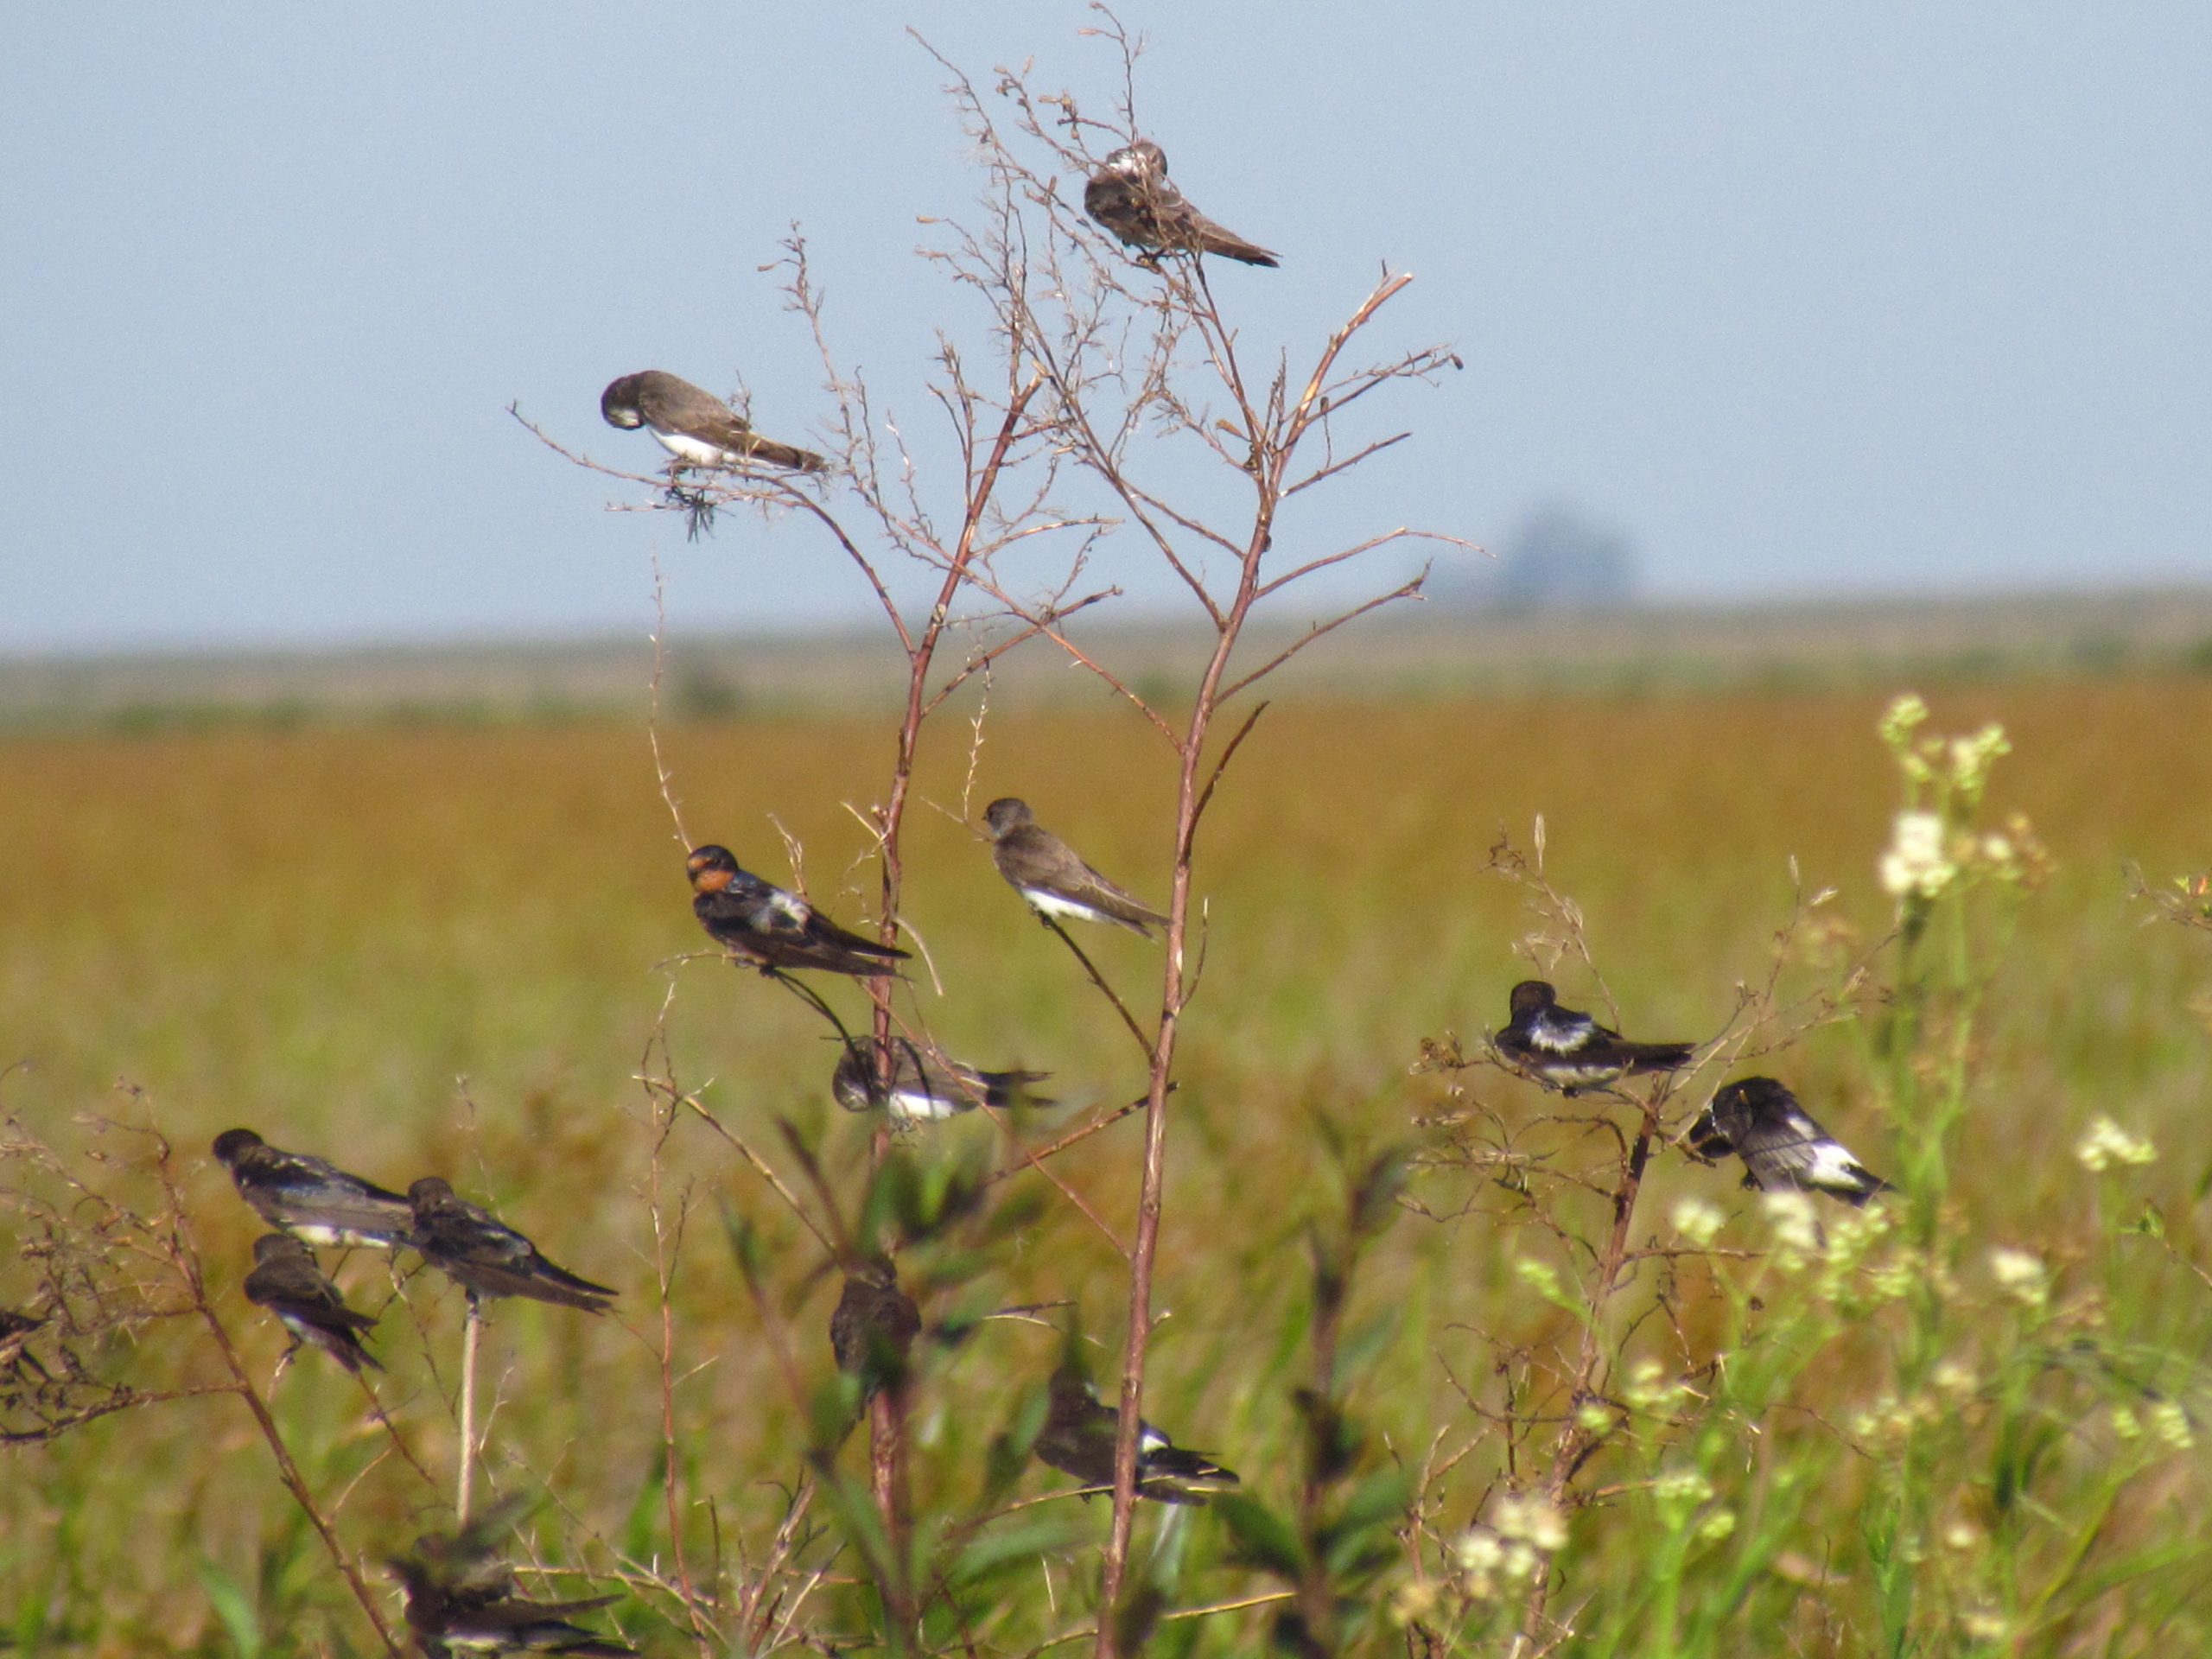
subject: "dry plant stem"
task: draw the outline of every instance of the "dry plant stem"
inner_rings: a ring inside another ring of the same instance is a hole
[[[470,1514],[475,1446],[475,1377],[481,1321],[480,1307],[473,1292],[466,1299],[459,1408],[460,1442],[455,1506],[458,1522],[466,1528]]]
[[[975,477],[964,505],[960,537],[944,571],[936,599],[918,637],[909,634],[871,568],[868,573],[891,615],[909,659],[908,683],[888,797],[877,829],[880,855],[880,934],[885,944],[895,943],[903,882],[902,835],[923,721],[928,710],[927,684],[934,658],[974,553],[982,521],[1030,403],[1043,382],[1034,377],[1010,398],[988,456]],[[910,1525],[904,1467],[904,1402],[900,1390],[884,1389],[873,1395],[869,1407],[871,1491],[896,1558],[903,1559]],[[892,1015],[889,979],[869,981],[879,1085],[887,1091],[893,1081]],[[871,1162],[879,1165],[888,1149],[888,1128],[879,1124],[871,1141]],[[905,1627],[912,1610],[900,1607],[888,1610]]]
[[[259,1390],[255,1387],[223,1324],[207,1299],[195,1252],[181,1251],[177,1262],[185,1274],[200,1313],[232,1378],[236,1393],[246,1403],[276,1464],[280,1478],[312,1525],[388,1654],[397,1659],[403,1651],[356,1566],[342,1548],[331,1525],[311,1495]]]
[[[1157,1065],[1154,1041],[1146,1034],[1141,1025],[1084,950],[1057,919],[1040,912],[1037,912],[1043,925],[1056,934],[1077,961],[1094,986],[1113,1007],[1141,1052],[1148,1068]]]
[[[673,1233],[664,1225],[662,1210],[663,1154],[676,1119],[672,1110],[661,1113],[650,1166],[650,1210],[654,1227],[656,1279],[658,1291],[660,1328],[658,1354],[663,1440],[663,1497],[677,1586],[702,1657],[712,1652],[715,1632],[702,1611],[690,1572],[681,1521],[679,1471],[675,1410],[675,1322],[671,1292],[683,1237],[684,1217],[680,1209]]]
[[[1115,1504],[1111,1532],[1102,1569],[1102,1605],[1117,1605],[1125,1573],[1136,1496],[1137,1450],[1164,1179],[1166,1102],[1181,1014],[1187,999],[1185,952],[1190,927],[1192,864],[1198,825],[1219,774],[1205,767],[1205,743],[1223,701],[1230,664],[1254,604],[1290,577],[1262,582],[1262,564],[1273,542],[1274,512],[1283,499],[1287,471],[1300,442],[1320,416],[1325,390],[1339,353],[1377,311],[1412,280],[1402,275],[1386,277],[1325,346],[1296,404],[1264,425],[1245,395],[1230,337],[1206,294],[1191,301],[1225,385],[1233,392],[1253,444],[1249,470],[1258,495],[1233,597],[1218,614],[1217,640],[1197,690],[1186,728],[1179,741],[1176,827],[1159,1025],[1150,1047],[1151,1070],[1137,1228],[1131,1258],[1130,1294],[1116,1459]],[[1116,1650],[1110,1617],[1100,1620],[1094,1650],[1100,1659],[1111,1659]],[[1294,654],[1295,647],[1259,671],[1263,675]],[[1301,645],[1329,631],[1325,626],[1310,632]],[[1247,675],[1235,684],[1247,686],[1259,676]],[[1418,582],[1398,592],[1417,592]]]
[[[1611,1196],[1612,1221],[1589,1298],[1589,1307],[1560,1429],[1542,1485],[1547,1497],[1556,1506],[1563,1506],[1566,1495],[1583,1467],[1603,1443],[1604,1433],[1586,1427],[1580,1421],[1580,1408],[1595,1396],[1594,1384],[1603,1356],[1601,1338],[1605,1310],[1630,1259],[1629,1241],[1637,1202],[1652,1147],[1659,1136],[1666,1092],[1662,1085],[1641,1103],[1642,1116]],[[1541,1568],[1532,1580],[1516,1650],[1539,1641],[1550,1587],[1549,1572]]]

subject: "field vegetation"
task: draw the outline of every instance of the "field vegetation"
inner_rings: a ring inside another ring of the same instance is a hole
[[[227,731],[11,742],[0,808],[0,1024],[18,1155],[27,1138],[57,1147],[91,1185],[158,1213],[148,1141],[87,1119],[158,1128],[174,1147],[182,1224],[251,1375],[265,1382],[282,1335],[238,1298],[257,1227],[205,1154],[208,1139],[234,1122],[398,1185],[441,1170],[531,1232],[556,1259],[623,1291],[620,1316],[504,1306],[486,1337],[487,1480],[554,1495],[524,1529],[543,1558],[605,1581],[669,1571],[656,1264],[672,1258],[680,1520],[690,1571],[754,1582],[795,1496],[810,1492],[779,1583],[797,1630],[853,1641],[868,1630],[868,1578],[854,1541],[808,1468],[836,1292],[823,1249],[729,1142],[632,1079],[666,1071],[797,1187],[786,1117],[833,1171],[856,1171],[867,1121],[836,1111],[821,1023],[696,951],[674,840],[632,726]],[[1708,1038],[1765,982],[1802,895],[1837,895],[1800,922],[1780,954],[1782,1001],[1847,992],[1834,1016],[1748,1068],[1780,1076],[1869,1164],[1904,1179],[1923,1130],[1876,1049],[1904,964],[1877,870],[1903,798],[1874,694],[1283,705],[1255,729],[1203,847],[1205,987],[1179,1071],[1147,1414],[1245,1475],[1245,1492],[1278,1517],[1296,1517],[1307,1446],[1314,1264],[1363,1158],[1409,1147],[1402,1198],[1360,1257],[1344,1317],[1357,1476],[1402,1471],[1401,1507],[1347,1591],[1349,1651],[1503,1651],[1527,1606],[1476,1524],[1541,1474],[1551,1429],[1504,1421],[1535,1407],[1580,1342],[1579,1275],[1599,1197],[1502,1168],[1499,1145],[1603,1184],[1605,1160],[1561,1113],[1634,1126],[1618,1102],[1573,1109],[1494,1070],[1424,1066],[1424,1043],[1473,1057],[1506,988],[1549,968],[1558,920],[1493,865],[1544,820],[1545,874],[1578,908],[1630,1033]],[[2049,851],[2033,887],[1970,898],[1967,962],[1982,997],[1964,1050],[1946,1173],[1897,1232],[1859,1241],[1831,1206],[1829,1249],[1882,1260],[1919,1236],[1933,1300],[1870,1290],[1866,1263],[1786,1274],[1772,1221],[1718,1170],[1662,1144],[1632,1221],[1638,1247],[1677,1247],[1682,1200],[1718,1206],[1714,1257],[1655,1258],[1601,1319],[1624,1427],[1578,1473],[1540,1639],[1618,1653],[2129,1653],[2195,1649],[2210,1631],[2200,1359],[2211,1331],[2202,1202],[2211,1159],[2202,1129],[2212,939],[2129,894],[2131,861],[2154,887],[2202,864],[2212,760],[2175,738],[2212,717],[2212,687],[2191,678],[1931,689],[1936,726],[2004,724],[2015,752],[1995,764],[1981,817],[2022,813]],[[249,1412],[215,1395],[125,1411],[6,1455],[0,1599],[21,1651],[373,1651],[373,1640],[270,1463]],[[957,1344],[925,1344],[912,1421],[914,1511],[940,1524],[1071,1485],[1038,1465],[1001,1469],[1059,1351],[1052,1313],[970,1325],[974,1314],[1024,1304],[1071,1302],[1109,1371],[1122,1260],[1076,1209],[1032,1173],[917,1253],[906,1272]],[[957,725],[923,753],[906,907],[946,994],[925,1012],[950,1052],[1052,1072],[1063,1105],[1017,1131],[1033,1144],[1141,1090],[1135,1057],[1050,938],[997,879],[986,847],[955,820],[971,757]],[[384,1315],[378,1385],[408,1456],[352,1382],[308,1355],[273,1388],[272,1413],[346,1548],[375,1560],[444,1522],[457,1297],[433,1274],[398,1300],[375,1263],[341,1270],[349,1293]],[[834,915],[867,912],[864,807],[882,776],[884,726],[861,719],[778,719],[670,728],[664,744],[687,821],[785,874],[778,824],[804,846],[809,889]],[[1158,893],[1162,757],[1135,717],[994,713],[969,803],[1014,790],[1140,892]],[[1089,1627],[1083,1548],[1104,1509],[1065,1499],[1037,1503],[985,1527],[1004,1553],[970,1563],[974,1650],[1002,1653]],[[1146,1513],[1138,1554],[1168,1611],[1282,1592],[1297,1542],[1218,1510]],[[207,1386],[221,1363],[195,1329],[153,1322],[85,1346],[99,1376],[148,1388]],[[1103,1216],[1125,1217],[1135,1192],[1128,1119],[1061,1155],[1055,1172]],[[999,1164],[1002,1137],[979,1114],[901,1141],[925,1171]],[[1250,1652],[1284,1604],[1158,1626],[1162,1648]],[[683,1645],[683,1621],[649,1584],[620,1622],[656,1650]],[[2093,1173],[2077,1154],[2101,1117],[2158,1149]],[[1093,952],[1140,991],[1153,966],[1134,938]],[[1916,1049],[1920,1112],[1948,1098],[1941,1046]],[[149,1265],[110,1276],[158,1304],[173,1294]],[[1724,1077],[1717,1070],[1677,1090],[1671,1128]],[[21,1305],[40,1267],[17,1259],[0,1301]],[[2025,1253],[2045,1276],[1998,1276],[1995,1249]],[[1586,967],[1554,970],[1571,1001],[1597,990]],[[750,1251],[758,1294],[730,1252],[725,1211]]]

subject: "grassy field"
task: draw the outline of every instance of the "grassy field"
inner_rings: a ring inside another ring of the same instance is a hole
[[[264,1382],[282,1334],[238,1297],[254,1221],[204,1155],[232,1123],[400,1186],[441,1171],[531,1233],[556,1260],[623,1292],[617,1317],[505,1305],[489,1326],[491,1481],[551,1491],[531,1526],[546,1559],[601,1573],[671,1557],[657,1482],[661,1451],[652,1100],[636,1080],[672,981],[665,1064],[787,1174],[779,1116],[823,1139],[849,1203],[868,1132],[828,1101],[835,1052],[791,998],[707,960],[683,884],[682,853],[634,723],[270,729],[23,736],[0,743],[0,1108],[56,1144],[81,1148],[80,1113],[150,1121],[175,1139],[218,1304]],[[1958,1281],[1940,1319],[1911,1300],[1793,1298],[1736,1257],[1654,1268],[1663,1316],[1625,1316],[1602,1334],[1670,1374],[1716,1342],[1744,1357],[1704,1379],[1705,1412],[1623,1431],[1577,1486],[1581,1509],[1554,1569],[1567,1651],[1621,1654],[2166,1654],[2212,1650],[2206,1454],[2185,1424],[2208,1404],[2204,1132],[2212,936],[2145,924],[2121,866],[2154,881],[2212,864],[2212,678],[2108,676],[1926,686],[1936,728],[2004,722],[2016,753],[1998,763],[1986,815],[2031,820],[2056,863],[2015,928],[1968,939],[1994,979],[1964,1063],[1967,1103],[1922,1266]],[[1630,1035],[1704,1038],[1721,1031],[1744,982],[1763,982],[1789,917],[1793,858],[1807,887],[1840,890],[1782,982],[1794,995],[1875,950],[1894,918],[1874,875],[1899,798],[1896,766],[1875,734],[1885,694],[1746,690],[1630,698],[1307,700],[1277,709],[1240,755],[1199,849],[1208,942],[1179,1071],[1149,1415],[1280,1509],[1294,1497],[1295,1414],[1312,1297],[1304,1224],[1342,1203],[1319,1124],[1431,1154],[1354,1286],[1363,1459],[1433,1478],[1423,1486],[1425,1531],[1370,1574],[1374,1652],[1416,1653],[1422,1619],[1455,1632],[1450,1652],[1507,1650],[1447,1541],[1520,1473],[1493,1412],[1576,1328],[1515,1263],[1573,1257],[1542,1217],[1460,1156],[1480,1116],[1512,1131],[1559,1109],[1525,1082],[1415,1071],[1424,1039],[1473,1044],[1529,972],[1526,890],[1486,868],[1502,834],[1527,847],[1535,817]],[[366,1630],[233,1398],[175,1401],[0,1453],[0,1643],[95,1654],[372,1651]],[[729,1145],[690,1118],[662,1150],[661,1214],[690,1205],[673,1292],[682,1514],[691,1572],[754,1570],[804,1466],[808,1414],[779,1357],[785,1342],[810,1387],[831,1375],[825,1327],[837,1280],[790,1212]],[[918,975],[918,1014],[950,1052],[984,1065],[1048,1068],[1072,1119],[1139,1088],[1128,1040],[951,816],[915,821],[906,912],[944,984]],[[413,1280],[377,1336],[380,1391],[417,1468],[314,1355],[277,1386],[275,1414],[347,1547],[372,1560],[445,1522],[458,1297],[432,1274]],[[777,823],[804,842],[808,887],[840,919],[867,914],[875,889],[865,835],[846,810],[876,799],[890,760],[880,720],[792,717],[683,724],[664,736],[687,831],[730,843],[749,866],[783,879]],[[993,714],[973,810],[1016,792],[1096,862],[1141,893],[1162,897],[1168,757],[1135,719],[1113,713]],[[910,1258],[928,1313],[1073,1299],[1110,1365],[1124,1274],[1112,1248],[1039,1180],[992,1190],[1019,1207]],[[990,1442],[1052,1370],[1049,1328],[995,1320],[928,1354],[913,1415],[915,1508],[963,1516],[985,1502]],[[1044,1504],[1002,1524],[1052,1528],[990,1567],[987,1611],[968,1610],[969,1651],[1018,1654],[1090,1620],[1081,1548],[1106,1522],[1105,1504]],[[1915,1126],[1894,1121],[1863,1022],[1828,1024],[1755,1065],[1785,1079],[1870,1165],[1895,1173]],[[1141,1548],[1176,1607],[1231,1603],[1278,1586],[1216,1513],[1146,1514]],[[1732,1216],[1724,1244],[1763,1249],[1763,1221],[1728,1173],[1662,1150],[1639,1205],[1637,1239],[1665,1237],[1688,1195]],[[1125,1235],[1136,1189],[1133,1117],[1065,1155],[1061,1177]],[[838,1582],[859,1574],[825,1504],[807,1547],[827,1576],[802,1622],[825,1637],[861,1628],[864,1601]],[[100,1364],[167,1386],[207,1379],[213,1361],[188,1332],[162,1325]],[[1262,1646],[1270,1605],[1162,1625],[1161,1648],[1230,1655]],[[2099,1177],[2074,1152],[2107,1114],[2161,1149],[2158,1163]],[[944,720],[925,747],[928,799],[957,814],[966,728]],[[931,1166],[984,1155],[995,1131],[973,1117],[914,1139]],[[769,1267],[766,1308],[748,1295],[718,1205],[757,1228]],[[1992,1280],[1993,1247],[2033,1252],[2050,1294],[2037,1308]],[[1096,942],[1106,972],[1140,999],[1157,957],[1133,937]],[[651,1651],[690,1645],[650,1593],[613,1611]],[[358,1304],[392,1294],[374,1263],[340,1274]],[[29,1296],[31,1269],[0,1265],[0,1306]],[[1014,1490],[1036,1497],[1070,1484],[1033,1465]],[[1654,1478],[1694,1456],[1707,1494]],[[1567,1000],[1589,1006],[1586,970],[1560,966]],[[1568,1231],[1592,1200],[1555,1201]]]

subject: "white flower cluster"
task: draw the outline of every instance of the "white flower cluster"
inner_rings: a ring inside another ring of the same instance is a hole
[[[2088,1170],[2099,1173],[2115,1165],[2145,1166],[2155,1162],[2158,1155],[2155,1145],[2147,1139],[2131,1135],[2107,1116],[2101,1115],[2094,1119],[2075,1148],[2076,1157]]]
[[[1492,1599],[1503,1586],[1523,1586],[1532,1580],[1546,1560],[1563,1548],[1568,1541],[1567,1516],[1558,1507],[1541,1494],[1502,1497],[1492,1503],[1489,1523],[1476,1525],[1459,1540],[1453,1553],[1469,1594],[1478,1599]]]
[[[1822,1248],[1821,1232],[1811,1194],[1791,1189],[1763,1193],[1759,1203],[1773,1230],[1775,1265],[1785,1274],[1802,1269],[1808,1259],[1818,1255]]]
[[[1943,822],[1938,814],[1923,810],[1908,810],[1898,813],[1893,823],[1891,844],[1882,855],[1878,868],[1883,889],[1899,899],[1913,896],[1930,899],[1940,896],[1959,875],[1959,865],[1947,849]]]
[[[1999,1247],[1991,1251],[1988,1260],[1993,1275],[2001,1291],[2031,1309],[2041,1309],[2049,1300],[2049,1279],[2047,1268],[2041,1259],[2031,1252],[2008,1247]]]
[[[1677,1201],[1670,1211],[1670,1222],[1675,1231],[1694,1246],[1701,1248],[1710,1243],[1726,1223],[1726,1214],[1719,1206],[1701,1198],[1687,1197]]]

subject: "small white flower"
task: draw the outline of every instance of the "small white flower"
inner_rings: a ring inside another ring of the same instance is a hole
[[[1693,1245],[1701,1247],[1710,1243],[1725,1224],[1726,1216],[1719,1207],[1700,1198],[1687,1197],[1677,1201],[1670,1211],[1670,1220],[1675,1230]]]
[[[1458,1563],[1464,1572],[1479,1574],[1494,1570],[1503,1559],[1504,1545],[1497,1534],[1487,1528],[1477,1527],[1459,1539],[1455,1549]]]
[[[1527,1541],[1516,1541],[1506,1547],[1501,1570],[1503,1575],[1509,1582],[1526,1582],[1534,1577],[1541,1559],[1535,1549]]]
[[[1695,1529],[1694,1536],[1700,1542],[1718,1542],[1732,1535],[1736,1526],[1736,1516],[1732,1510],[1725,1507],[1715,1509],[1700,1519]]]
[[[1999,1287],[2026,1307],[2039,1308],[2047,1304],[2049,1290],[2047,1268],[2040,1258],[2030,1252],[2003,1246],[1991,1251],[1988,1263]]]
[[[1942,1542],[1951,1549],[1961,1552],[1972,1550],[1981,1543],[1981,1535],[1972,1524],[1963,1521],[1954,1521],[1947,1526],[1942,1535]]]
[[[2131,1135],[2107,1116],[2101,1115],[2094,1119],[2075,1148],[2076,1156],[2087,1169],[2098,1173],[2117,1164],[2144,1166],[2155,1162],[2158,1155],[2155,1145],[2147,1139]]]
[[[1499,1535],[1508,1539],[1522,1540],[1548,1554],[1563,1548],[1567,1539],[1566,1517],[1560,1510],[1541,1493],[1499,1498],[1492,1507],[1492,1522]]]
[[[1776,1245],[1783,1251],[1806,1256],[1816,1253],[1821,1248],[1820,1229],[1811,1195],[1792,1189],[1761,1194],[1761,1205],[1774,1232]]]
[[[1682,1469],[1662,1472],[1653,1480],[1652,1488],[1655,1495],[1663,1504],[1693,1506],[1704,1503],[1713,1495],[1711,1482],[1696,1469]]]
[[[1939,896],[1958,874],[1957,865],[1946,851],[1944,823],[1939,815],[1922,810],[1899,812],[1893,822],[1891,842],[1878,862],[1879,879],[1885,890],[1898,899],[1916,895],[1929,899]]]
[[[2143,1432],[2142,1426],[2133,1409],[2122,1402],[2113,1406],[2109,1412],[2110,1425],[2116,1437],[2123,1442],[2130,1442],[2140,1438]]]
[[[1929,717],[1928,706],[1917,694],[1908,692],[1896,697],[1882,716],[1879,729],[1883,741],[1895,748],[1908,741],[1912,732]]]
[[[1930,1382],[1939,1391],[1955,1399],[1963,1399],[1975,1393],[1979,1386],[1979,1380],[1971,1367],[1956,1359],[1945,1359],[1936,1366],[1930,1376]]]

